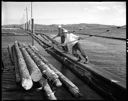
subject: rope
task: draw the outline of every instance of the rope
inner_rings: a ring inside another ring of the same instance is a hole
[[[92,38],[91,37],[99,35],[103,33],[106,33],[111,30],[106,30],[106,31],[93,35],[89,35],[88,33],[89,37],[83,38],[82,37],[83,40],[88,38]]]

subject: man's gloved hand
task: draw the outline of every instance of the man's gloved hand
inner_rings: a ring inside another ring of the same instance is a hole
[[[60,44],[60,46],[66,46],[64,44]]]
[[[54,48],[54,45],[50,46],[52,47],[45,48],[45,50],[50,50],[48,49]]]

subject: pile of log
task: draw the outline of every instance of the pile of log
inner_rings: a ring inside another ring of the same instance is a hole
[[[57,100],[57,99],[54,94],[49,84],[50,83],[56,87],[58,87],[62,86],[63,83],[68,89],[71,93],[72,94],[76,97],[80,97],[81,95],[79,90],[77,86],[75,85],[66,77],[58,70],[51,64],[49,63],[35,46],[27,45],[23,43],[15,41],[13,45],[8,45],[8,48],[11,60],[14,65],[15,69],[15,72],[16,82],[22,86],[25,90],[30,90],[33,86],[34,83],[37,82],[39,83],[41,87],[45,92],[49,100]]]

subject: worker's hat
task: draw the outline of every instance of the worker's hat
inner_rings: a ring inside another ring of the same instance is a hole
[[[61,28],[63,26],[60,25],[57,27]]]

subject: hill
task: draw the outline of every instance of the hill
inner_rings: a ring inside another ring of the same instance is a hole
[[[86,34],[97,35],[97,34],[101,36],[113,37],[122,38],[126,38],[126,25],[122,26],[109,25],[95,24],[91,24],[82,23],[78,24],[62,24],[62,27],[65,28],[70,31],[77,34]],[[45,33],[49,33],[54,34],[58,33],[58,26],[57,24],[47,25],[39,24],[35,24],[34,27],[36,32]],[[19,24],[13,24],[11,25],[5,25],[1,27],[4,28],[19,28],[23,26],[23,24],[21,25],[22,24],[17,25]]]

